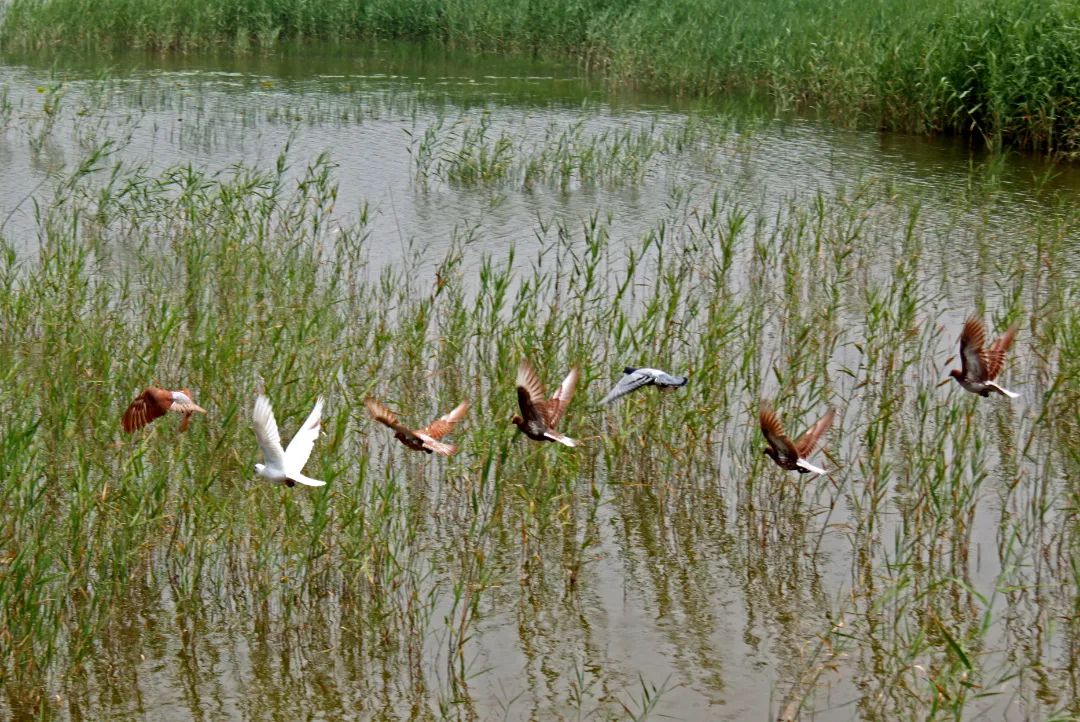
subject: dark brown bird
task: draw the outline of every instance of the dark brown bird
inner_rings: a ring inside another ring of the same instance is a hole
[[[556,428],[563,417],[574,391],[580,374],[578,367],[574,366],[550,399],[545,398],[546,394],[537,374],[527,359],[523,359],[518,368],[516,380],[518,403],[522,414],[513,416],[512,422],[523,434],[536,441],[554,441],[573,448],[577,445],[577,441],[558,432]]]
[[[425,428],[413,430],[400,423],[393,412],[374,398],[368,397],[363,401],[373,419],[394,430],[396,439],[409,448],[418,451],[424,451],[429,454],[434,452],[444,456],[450,456],[458,450],[456,446],[438,441],[449,432],[464,418],[469,406],[468,402],[464,401],[449,413],[434,421]]]
[[[147,387],[144,392],[133,400],[122,417],[122,427],[125,432],[132,433],[160,417],[170,411],[183,414],[179,429],[182,433],[188,429],[191,417],[195,413],[207,413],[204,409],[193,402],[191,391],[185,388],[176,391],[172,391],[156,387]]]
[[[808,462],[806,458],[814,453],[821,438],[831,426],[835,413],[833,409],[829,409],[825,415],[800,437],[797,441],[793,442],[786,436],[782,425],[774,410],[763,402],[760,408],[760,425],[764,436],[769,446],[762,451],[778,465],[787,470],[794,470],[800,473],[812,473],[825,474],[825,470]]]
[[[965,323],[960,339],[960,352],[961,368],[951,370],[950,375],[967,391],[988,397],[993,391],[1009,398],[1016,398],[1020,395],[999,386],[994,380],[1003,368],[1005,354],[1011,347],[1018,329],[1015,324],[1011,326],[987,348],[985,348],[986,331],[982,320],[972,316]],[[948,379],[941,383],[947,383]]]

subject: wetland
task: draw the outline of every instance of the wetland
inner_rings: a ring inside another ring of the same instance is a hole
[[[610,85],[559,61],[469,55],[425,43],[288,45],[274,55],[112,53],[106,62],[6,55],[0,77],[0,715],[17,719],[944,719],[1063,720],[1080,718],[1080,260],[1075,169],[1026,155],[983,152],[954,141],[844,128],[740,100],[696,100]],[[256,477],[252,402],[265,387],[286,439],[324,395],[324,427],[305,472],[328,483],[320,489],[275,487]],[[1021,328],[1001,378],[1020,399],[980,398],[948,383],[964,319],[977,313],[995,334],[1015,322]],[[574,363],[582,377],[561,427],[582,445],[533,444],[515,431],[515,368],[528,356],[550,389]],[[412,421],[433,418],[467,398],[472,406],[452,437],[461,452],[448,459],[410,452],[370,419],[361,401],[372,394]],[[835,407],[817,476],[783,472],[766,457],[756,412],[769,398],[795,434]],[[126,404],[149,383],[191,388],[206,411],[182,436],[168,417],[131,436],[119,428]],[[607,408],[597,405],[626,366],[656,366],[690,377],[686,386],[663,396],[644,389]]]

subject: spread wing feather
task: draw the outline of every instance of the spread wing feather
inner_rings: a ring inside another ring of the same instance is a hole
[[[451,411],[434,421],[426,427],[417,431],[417,435],[422,437],[425,435],[436,440],[440,439],[447,434],[451,432],[455,425],[461,421],[465,416],[469,407],[468,401],[464,401]]]
[[[799,455],[795,445],[787,438],[781,422],[773,409],[763,404],[760,408],[759,419],[762,432],[768,444],[777,452],[795,458]]]
[[[253,413],[253,428],[264,457],[265,465],[284,470],[285,464],[285,453],[282,448],[278,429],[269,399],[264,395],[259,395],[256,400]]]
[[[985,328],[981,319],[973,317],[966,321],[962,331],[960,340],[962,373],[967,378],[977,380],[984,380],[986,371],[984,366],[983,349],[985,342]]]
[[[1011,348],[1017,332],[1017,326],[1014,324],[1007,329],[990,347],[983,355],[986,369],[987,379],[992,380],[996,378],[1003,368],[1005,355],[1007,351]]]
[[[817,447],[822,437],[829,429],[833,421],[835,414],[835,409],[829,409],[827,413],[804,433],[794,444],[800,458],[806,458],[813,454]]]
[[[579,368],[575,366],[571,370],[560,386],[552,396],[546,407],[546,418],[549,428],[555,429],[565,414],[566,409],[574,393],[580,374]]]
[[[285,452],[286,470],[300,472],[309,459],[321,428],[321,416],[324,399],[319,397],[305,422],[293,436]]]

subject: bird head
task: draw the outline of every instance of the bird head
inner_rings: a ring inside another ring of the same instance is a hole
[[[768,446],[763,449],[763,454],[770,457],[775,461],[777,461],[776,451],[771,447]]]
[[[950,375],[936,386],[940,387],[949,383],[950,379],[955,378],[958,382],[963,378],[963,374],[962,370],[958,369],[952,369],[949,374]]]
[[[523,417],[519,415],[514,415],[511,421],[513,425],[520,427],[523,425],[524,421]]]
[[[260,475],[262,475],[265,468],[264,464],[260,463],[256,463],[254,466],[255,472]]]
[[[637,371],[637,368],[628,366],[624,368],[624,372],[623,373],[627,375],[631,374]]]

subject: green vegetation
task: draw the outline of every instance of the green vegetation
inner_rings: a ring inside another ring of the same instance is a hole
[[[490,670],[475,652],[501,613],[528,671],[540,718],[552,707],[604,718],[649,715],[685,680],[631,679],[591,636],[614,572],[649,610],[693,627],[670,633],[692,675],[718,657],[711,600],[730,577],[758,623],[775,630],[778,716],[835,703],[821,688],[840,683],[866,719],[958,719],[1019,698],[1034,717],[1080,714],[1068,690],[1080,647],[1076,451],[1080,306],[1069,267],[1080,219],[1067,209],[1030,220],[1021,242],[1003,242],[992,219],[966,226],[958,248],[955,218],[922,218],[918,200],[889,184],[870,182],[756,213],[720,196],[699,207],[678,184],[670,187],[669,217],[640,238],[614,241],[600,208],[577,228],[546,218],[502,258],[471,254],[469,231],[455,231],[446,255],[383,269],[373,264],[366,219],[340,230],[331,219],[337,196],[333,166],[323,157],[291,179],[287,153],[269,170],[240,167],[215,176],[183,166],[152,174],[114,160],[106,143],[87,158],[37,211],[38,245],[29,259],[4,242],[0,262],[0,682],[0,710],[27,716],[139,716],[112,680],[172,669],[191,709],[207,710],[197,692],[218,674],[238,678],[255,716],[338,717],[359,712],[425,719],[491,717],[492,707],[476,708],[470,684]],[[502,189],[528,183],[638,183],[649,160],[688,146],[710,159],[729,130],[689,125],[682,132],[587,135],[577,126],[554,128],[531,149],[492,133],[482,122],[439,129],[412,144],[418,180]],[[955,346],[940,321],[962,319],[974,305],[1000,309],[986,317],[996,329],[1020,320],[1023,331],[1005,379],[1028,394],[1020,404],[996,403],[936,385]],[[287,438],[321,393],[329,398],[324,430],[308,469],[329,486],[315,491],[271,487],[253,476],[252,395],[264,381]],[[574,451],[526,442],[511,426],[514,368],[527,354],[550,385],[577,362],[583,378],[564,428],[586,445]],[[754,416],[761,396],[773,398],[794,431],[832,405],[842,412],[823,463],[836,473],[811,480],[780,472],[763,455]],[[374,392],[409,419],[430,418],[467,397],[472,411],[453,438],[463,451],[447,462],[406,451],[368,418],[359,401]],[[150,381],[190,386],[207,410],[182,437],[169,417],[128,438],[118,428],[123,406]],[[638,358],[690,373],[692,383],[669,398],[639,393],[609,411],[594,408],[620,367]],[[562,170],[567,145],[593,161]],[[1001,638],[1043,633],[1002,653]],[[753,150],[725,145],[737,165]],[[821,579],[843,577],[840,599]],[[216,665],[238,645],[241,663]],[[968,267],[970,280],[942,275]]]
[[[1053,155],[1080,154],[1080,5],[1069,0],[991,0],[987,2],[951,0],[800,2],[793,0],[677,0],[668,3],[633,0],[554,0],[540,3],[527,0],[328,0],[319,3],[302,0],[185,0],[163,3],[152,0],[11,0],[3,19],[0,42],[7,49],[117,46],[186,52],[213,46],[273,48],[282,39],[428,38],[475,50],[532,53],[575,59],[617,81],[696,95],[739,93],[765,96],[781,108],[812,109],[841,122],[918,133],[962,134],[993,147],[1008,145]]]

